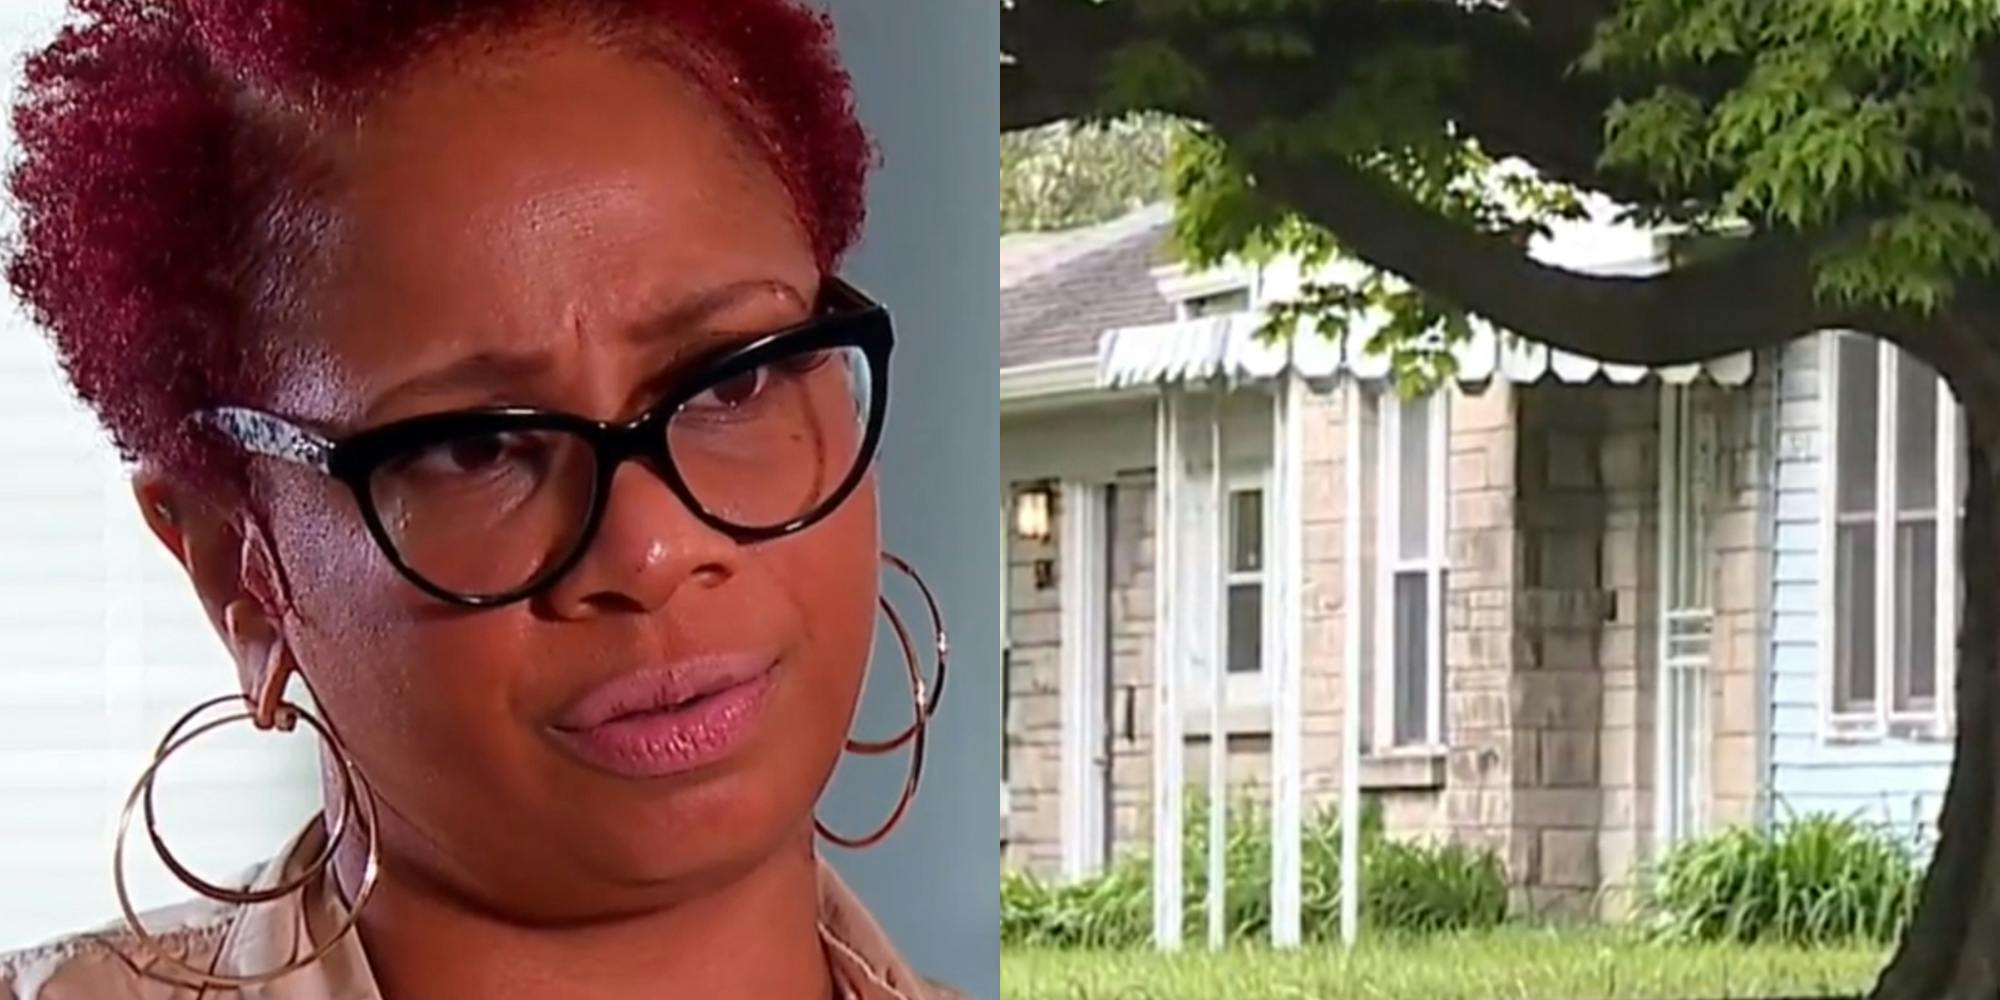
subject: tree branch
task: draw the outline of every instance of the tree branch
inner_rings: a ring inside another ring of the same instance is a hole
[[[1897,317],[1829,309],[1815,299],[1811,274],[1813,244],[1779,233],[1760,236],[1720,257],[1650,277],[1586,275],[1534,261],[1505,239],[1478,233],[1409,199],[1400,191],[1349,164],[1328,159],[1302,163],[1264,159],[1253,164],[1260,183],[1274,196],[1335,233],[1343,248],[1459,306],[1544,343],[1609,361],[1655,365],[1693,362],[1744,349],[1776,345],[1802,334],[1831,326],[1855,326],[1893,337],[1906,329]]]
[[[1436,128],[1456,127],[1478,138],[1490,154],[1533,162],[1545,177],[1629,202],[1648,200],[1654,192],[1632,179],[1599,172],[1603,117],[1616,95],[1606,80],[1570,70],[1588,37],[1578,13],[1528,22],[1508,11],[1438,2],[1383,0],[1329,4],[1254,23],[1279,24],[1309,39],[1315,51],[1309,67],[1253,59],[1218,42],[1224,22],[1213,14],[1197,19],[1157,20],[1142,18],[1132,0],[1020,0],[1002,15],[1003,48],[1014,61],[1002,70],[1002,129],[1022,128],[1063,119],[1129,111],[1162,111],[1213,120],[1215,107],[1173,107],[1157,101],[1123,107],[1108,105],[1107,72],[1117,49],[1144,40],[1164,41],[1195,63],[1214,81],[1255,81],[1255,112],[1265,120],[1295,119],[1325,106],[1361,61],[1394,45],[1449,45],[1464,55],[1464,74],[1443,89]]]

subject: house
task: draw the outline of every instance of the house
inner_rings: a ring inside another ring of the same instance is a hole
[[[1307,803],[1330,804],[1340,787],[1344,682],[1358,673],[1359,779],[1394,835],[1447,837],[1496,849],[1526,910],[1568,914],[1617,912],[1636,866],[1667,844],[1726,823],[1772,823],[1796,812],[1857,813],[1918,831],[1933,823],[1949,767],[1957,518],[1938,515],[1962,477],[1957,408],[1934,373],[1876,340],[1830,331],[1772,350],[1659,369],[1601,363],[1478,326],[1451,385],[1408,399],[1390,384],[1384,359],[1312,336],[1273,346],[1256,338],[1264,306],[1295,292],[1303,275],[1285,262],[1194,271],[1170,261],[1170,212],[1155,207],[1092,229],[1003,238],[1001,383],[1006,572],[1005,849],[1008,865],[1075,877],[1151,842],[1162,665],[1174,665],[1187,781],[1202,783],[1217,752],[1232,790],[1268,791],[1274,783],[1272,663],[1288,655],[1299,665],[1299,777]],[[1657,268],[1661,248],[1649,234],[1595,222],[1564,227],[1536,249],[1545,260],[1608,274]]]

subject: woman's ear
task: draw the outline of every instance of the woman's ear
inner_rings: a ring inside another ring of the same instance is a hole
[[[283,637],[260,600],[245,595],[229,603],[223,610],[224,636],[237,666],[242,691],[262,706],[275,683],[277,693],[281,695],[286,678],[270,676],[274,668],[283,669],[277,654]]]
[[[212,502],[180,485],[156,469],[143,467],[133,475],[133,493],[142,516],[152,533],[184,568],[217,634],[230,636],[224,609],[243,595],[241,535],[228,516]]]
[[[132,482],[134,495],[146,524],[155,536],[180,563],[186,564],[186,539],[181,508],[185,506],[176,495],[178,491],[165,477],[152,470],[143,468],[134,474]]]

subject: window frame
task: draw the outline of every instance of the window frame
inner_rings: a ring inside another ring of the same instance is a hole
[[[1849,331],[1829,331],[1821,336],[1820,361],[1822,427],[1820,493],[1819,581],[1819,721],[1824,742],[1876,741],[1894,737],[1931,741],[1951,738],[1955,725],[1956,638],[1964,598],[1957,549],[1964,510],[1961,478],[1964,470],[1962,409],[1941,376],[1937,384],[1934,501],[1928,518],[1905,516],[1898,494],[1901,408],[1898,400],[1903,363],[1916,360],[1887,341]],[[1875,407],[1869,431],[1875,438],[1874,503],[1865,520],[1874,533],[1874,574],[1869,584],[1873,617],[1871,660],[1873,697],[1867,705],[1851,708],[1841,703],[1841,610],[1838,592],[1841,528],[1858,520],[1840,509],[1841,442],[1850,408],[1841,398],[1841,346],[1857,337],[1875,348]],[[1898,710],[1896,693],[1908,676],[1896,668],[1899,618],[1897,580],[1902,567],[1901,525],[1927,520],[1933,524],[1934,598],[1933,694],[1928,705]]]
[[[1263,477],[1239,475],[1225,478],[1225,510],[1222,526],[1226,533],[1222,588],[1225,660],[1222,668],[1232,677],[1267,677],[1269,655],[1263,644],[1268,592],[1267,586],[1268,568],[1274,553],[1269,530],[1270,500]],[[1257,587],[1257,657],[1255,670],[1234,671],[1228,653],[1232,650],[1228,611],[1232,593],[1237,587]],[[1236,529],[1237,499],[1246,495],[1254,496],[1258,513],[1257,568],[1253,570],[1236,569]],[[1231,691],[1232,703],[1237,696]]]
[[[1253,290],[1248,284],[1229,286],[1185,298],[1176,303],[1178,318],[1183,321],[1237,315],[1252,311],[1255,306]],[[1233,303],[1229,308],[1222,308],[1217,304],[1226,302]]]
[[[1374,677],[1370,750],[1376,756],[1441,754],[1446,746],[1443,709],[1446,630],[1444,616],[1449,567],[1448,546],[1450,395],[1443,389],[1415,399],[1405,399],[1392,383],[1373,394],[1378,425],[1377,506],[1375,552]],[[1409,573],[1422,573],[1425,583],[1425,629],[1434,639],[1427,645],[1425,671],[1426,697],[1424,731],[1418,739],[1398,742],[1395,728],[1397,681],[1395,626],[1397,579]],[[1406,458],[1401,447],[1403,411],[1416,404],[1431,408],[1426,447],[1426,482],[1434,501],[1425,506],[1425,556],[1411,560],[1399,556],[1404,507],[1401,502],[1402,474]]]
[[[1237,734],[1267,732],[1271,694],[1270,659],[1268,649],[1260,648],[1258,671],[1228,672],[1226,658],[1228,647],[1227,604],[1230,587],[1239,576],[1260,586],[1259,629],[1269,613],[1267,572],[1276,554],[1274,535],[1270,529],[1271,473],[1269,467],[1224,467],[1223,492],[1226,509],[1217,520],[1216,529],[1226,533],[1221,547],[1220,586],[1216,595],[1223,605],[1216,609],[1216,620],[1224,631],[1220,638],[1226,659],[1218,666],[1226,672],[1224,709],[1230,731]],[[1226,507],[1239,493],[1258,493],[1263,521],[1261,556],[1263,569],[1254,574],[1239,574],[1231,569],[1233,540],[1232,507]],[[1205,674],[1190,674],[1183,696],[1184,731],[1188,736],[1208,733],[1210,678]]]

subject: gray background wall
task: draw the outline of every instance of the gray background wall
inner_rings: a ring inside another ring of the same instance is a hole
[[[980,998],[998,996],[999,598],[994,527],[998,522],[998,3],[993,0],[825,0],[835,16],[863,118],[875,134],[884,159],[874,179],[866,236],[847,272],[891,307],[898,329],[890,419],[881,467],[884,544],[915,563],[938,594],[952,629],[953,670],[932,738],[920,799],[894,838],[868,852],[827,851],[918,968]],[[894,800],[906,760],[899,757],[844,764],[822,813],[845,830],[870,829]],[[858,728],[866,735],[889,733],[909,718],[908,692],[885,627]]]

